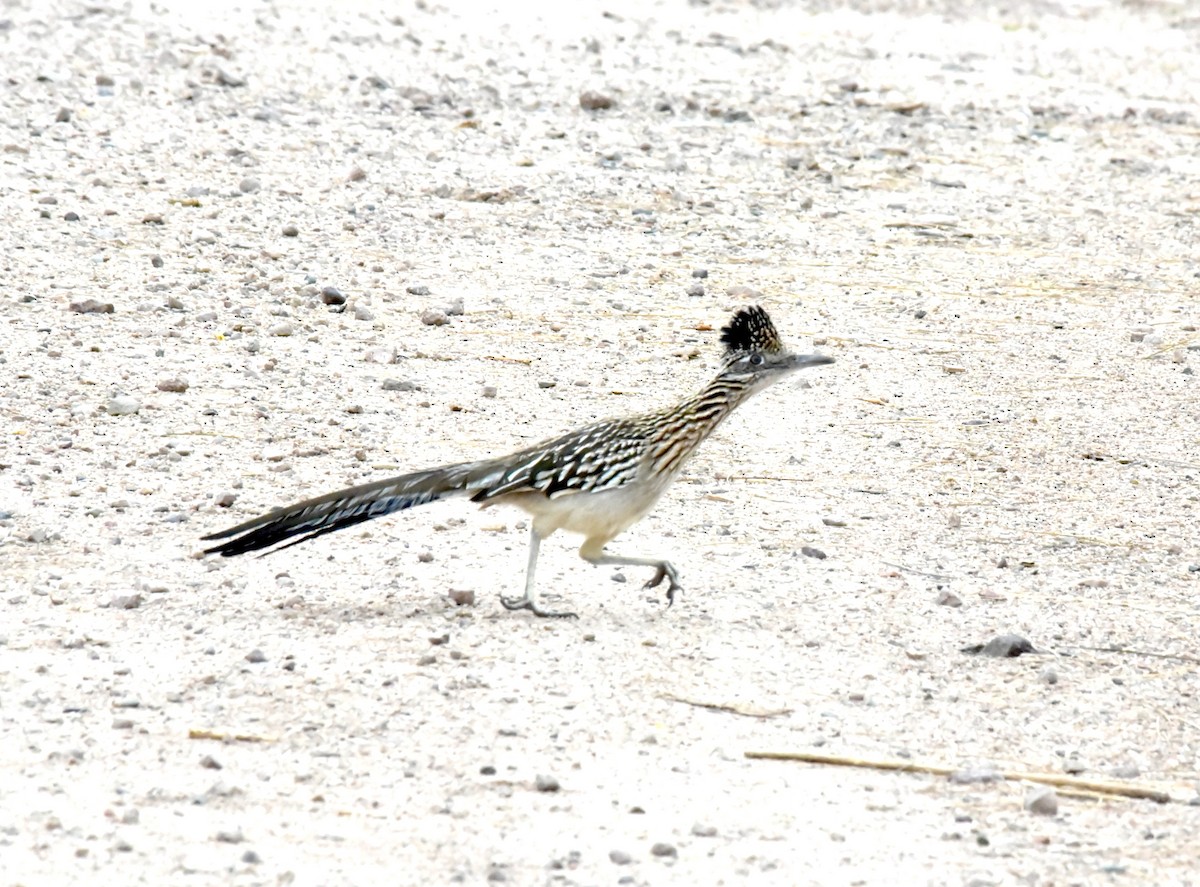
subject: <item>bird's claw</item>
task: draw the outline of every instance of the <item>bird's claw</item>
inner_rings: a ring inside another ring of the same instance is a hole
[[[500,595],[500,601],[507,610],[513,611],[527,609],[535,616],[541,618],[578,618],[577,613],[566,611],[551,611],[541,609],[532,598],[525,596],[521,598],[510,598]]]
[[[669,578],[669,586],[666,594],[668,603],[668,610],[674,602],[676,592],[682,591],[682,587],[678,581],[678,576],[674,568],[671,564],[665,562],[659,565],[653,577],[644,584],[643,588],[650,589],[659,586],[665,578]]]

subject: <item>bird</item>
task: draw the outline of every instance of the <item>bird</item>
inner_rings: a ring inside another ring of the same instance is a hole
[[[395,512],[451,497],[466,497],[482,506],[513,505],[532,516],[524,594],[517,599],[499,595],[503,607],[511,611],[527,610],[538,618],[576,618],[576,612],[544,609],[534,595],[536,568],[541,541],[560,529],[584,536],[579,555],[591,564],[651,567],[655,571],[644,587],[653,588],[668,580],[667,609],[682,589],[676,568],[666,559],[607,553],[607,544],[646,515],[666,491],[693,453],[741,403],[798,370],[834,363],[832,358],[818,353],[796,353],[786,348],[767,312],[759,304],[739,308],[721,332],[720,343],[724,346],[719,373],[704,387],[678,404],[639,415],[598,421],[502,457],[452,464],[374,481],[301,501],[202,537],[204,541],[219,541],[203,553],[230,557],[257,551],[270,553]]]

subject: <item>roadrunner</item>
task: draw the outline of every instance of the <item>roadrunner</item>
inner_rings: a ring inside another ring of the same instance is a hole
[[[606,554],[605,545],[649,512],[699,445],[745,400],[796,370],[834,362],[821,354],[796,354],[785,348],[767,312],[757,305],[738,310],[720,336],[725,350],[720,371],[701,391],[676,406],[639,416],[601,421],[500,458],[449,465],[351,487],[291,505],[202,538],[225,541],[204,551],[228,557],[268,548],[290,539],[274,551],[378,517],[448,497],[465,496],[485,507],[494,504],[512,504],[532,515],[525,593],[519,598],[500,597],[507,610],[527,609],[539,617],[575,617],[574,613],[543,610],[534,599],[535,572],[541,540],[560,529],[583,535],[580,555],[591,564],[653,567],[656,571],[644,587],[653,588],[668,580],[668,608],[681,588],[676,569],[667,560]]]

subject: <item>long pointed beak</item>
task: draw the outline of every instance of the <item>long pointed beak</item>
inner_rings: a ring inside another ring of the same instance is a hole
[[[790,369],[801,369],[834,363],[834,359],[825,355],[816,353],[809,354],[795,354],[791,356]]]

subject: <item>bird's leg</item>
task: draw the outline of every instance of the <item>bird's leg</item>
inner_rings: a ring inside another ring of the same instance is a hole
[[[604,553],[603,543],[595,544],[588,539],[580,550],[580,555],[589,562],[596,565],[615,565],[656,567],[655,575],[642,586],[647,589],[657,587],[665,578],[670,580],[667,594],[668,608],[673,604],[676,593],[682,590],[677,571],[670,562],[658,558],[623,556]]]
[[[530,610],[535,616],[543,618],[577,618],[577,613],[566,611],[551,611],[541,609],[534,600],[533,593],[536,564],[539,552],[541,537],[531,525],[529,549],[529,559],[527,569],[525,592],[521,598],[507,598],[501,594],[500,599],[503,606],[510,611],[525,609]]]

